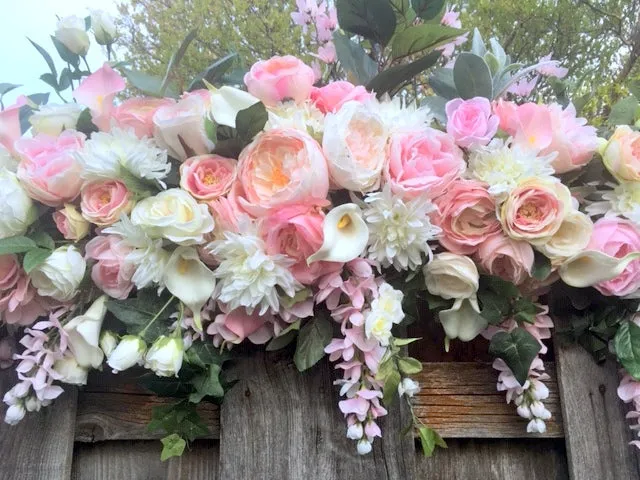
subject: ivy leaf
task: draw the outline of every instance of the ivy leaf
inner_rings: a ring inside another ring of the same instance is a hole
[[[161,461],[165,461],[172,457],[178,457],[182,455],[184,451],[186,446],[186,442],[183,438],[178,435],[174,433],[163,438],[161,440],[163,447],[161,454]]]
[[[0,239],[0,255],[12,254],[17,253],[23,253],[37,247],[37,244],[31,239],[27,237],[23,236],[15,236],[2,239]]]
[[[224,396],[224,390],[220,382],[220,378],[221,366],[212,363],[208,368],[206,373],[197,376],[193,379],[192,383],[196,390],[196,391],[189,396],[189,401],[193,403],[199,403],[204,397],[208,396],[220,398]]]
[[[376,62],[368,56],[363,48],[358,44],[354,42],[341,32],[336,31],[333,35],[334,44],[336,49],[336,53],[342,67],[347,74],[349,80],[356,85],[364,85],[376,76],[378,69]]]
[[[459,54],[454,65],[453,72],[454,83],[459,94],[462,99],[469,99],[475,97],[484,97],[490,100],[493,98],[493,89],[491,73],[489,67],[482,57],[466,52]]]
[[[33,270],[44,263],[51,254],[53,250],[37,247],[28,251],[25,255],[23,259],[23,268],[28,275],[32,270]]]
[[[423,450],[424,457],[431,457],[436,446],[443,448],[447,448],[447,444],[442,438],[435,430],[425,426],[422,426],[418,428],[421,445]]]
[[[633,322],[627,321],[620,325],[614,339],[614,345],[616,354],[620,362],[631,376],[638,380],[640,379],[640,327]]]
[[[541,348],[539,343],[529,332],[522,328],[518,327],[510,332],[499,332],[494,335],[489,346],[489,353],[505,361],[513,373],[517,381],[523,386],[528,377],[529,370],[532,362],[537,355]]]
[[[185,400],[169,405],[165,405],[153,407],[152,419],[148,426],[148,431],[163,431],[169,435],[175,434],[189,442],[208,434],[208,429],[197,412],[196,405]]]
[[[395,13],[388,0],[336,0],[336,6],[339,26],[343,29],[381,44],[386,45],[392,37],[396,28],[396,18]]]
[[[221,366],[232,357],[230,355],[227,351],[222,352],[211,344],[210,343],[196,342],[185,352],[185,360],[189,363],[205,369],[210,365],[216,365]]]
[[[138,292],[137,297],[124,300],[108,300],[107,307],[110,312],[127,327],[127,332],[132,335],[140,335],[147,343],[151,343],[161,335],[165,333],[170,322],[169,317],[172,312],[168,307],[174,297],[168,298],[166,294],[162,297],[157,296],[154,289],[146,289]]]
[[[519,298],[513,303],[514,319],[519,323],[525,322],[531,324],[535,323],[535,319],[538,313],[538,309],[536,305],[528,299],[524,298]]]
[[[323,349],[331,342],[333,328],[331,323],[325,316],[318,316],[308,322],[302,327],[298,336],[294,358],[294,362],[297,368],[301,372],[307,370],[323,358],[325,354]]]

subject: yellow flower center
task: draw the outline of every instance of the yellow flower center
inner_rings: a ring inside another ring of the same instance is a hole
[[[106,205],[110,203],[111,199],[111,195],[110,192],[106,191],[107,192],[104,192],[100,195],[99,200],[102,205]]]
[[[538,220],[542,217],[542,213],[538,206],[533,203],[529,202],[521,206],[518,212],[521,216],[531,220]]]
[[[190,265],[190,261],[184,258],[180,258],[178,262],[177,268],[178,272],[182,275],[184,275],[188,272]]]
[[[216,183],[217,181],[217,179],[215,175],[211,172],[207,172],[203,179],[203,183],[207,185],[211,185]]]
[[[351,223],[351,218],[348,214],[344,214],[340,219],[337,225],[338,230],[339,229],[343,229],[348,227]]]

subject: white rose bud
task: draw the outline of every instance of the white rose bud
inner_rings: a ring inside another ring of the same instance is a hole
[[[41,296],[51,297],[61,302],[67,302],[74,298],[78,291],[78,288],[85,274],[86,268],[86,262],[76,247],[72,246],[64,246],[57,249],[47,258],[43,264],[35,268],[30,274],[32,283]]]
[[[358,440],[362,438],[364,434],[363,427],[361,423],[354,423],[348,427],[346,437],[352,440]]]
[[[423,268],[427,290],[433,295],[437,295],[445,299],[462,299],[469,298],[475,295],[479,287],[479,274],[475,263],[468,257],[451,253],[441,253],[434,256],[433,260]]]
[[[74,15],[59,19],[57,25],[57,29],[55,33],[55,38],[61,42],[66,48],[77,55],[84,56],[87,54],[90,44],[90,40],[85,28],[85,23],[84,19]]]
[[[35,207],[32,200],[19,182],[16,175],[8,170],[0,168],[0,239],[24,234],[29,226],[35,220],[37,215]]]
[[[8,407],[5,416],[5,422],[10,425],[15,425],[21,421],[24,417],[26,413],[25,407],[21,404],[15,404]]]
[[[163,335],[157,339],[147,353],[145,359],[145,368],[153,370],[158,376],[166,377],[176,376],[182,365],[184,351],[184,347],[182,338],[168,337]]]
[[[118,343],[118,336],[113,332],[109,330],[106,330],[101,333],[99,342],[99,346],[107,357],[113,352],[116,347]]]
[[[80,366],[86,368],[99,368],[104,358],[104,354],[99,345],[99,338],[102,325],[107,311],[106,302],[108,298],[106,295],[102,295],[88,308],[84,315],[77,316],[70,321],[63,327],[68,336],[69,348]]]
[[[412,397],[420,391],[420,387],[418,383],[413,380],[409,378],[404,378],[398,386],[398,390],[399,396],[407,395],[405,396]]]
[[[63,131],[67,129],[74,129],[84,108],[76,103],[70,103],[63,105],[50,104],[41,106],[38,111],[33,114],[29,119],[35,134],[45,134],[53,136],[57,136]]]
[[[128,369],[141,362],[147,347],[146,343],[139,336],[129,335],[125,335],[117,346],[108,357],[107,364],[112,368],[114,373]]]
[[[117,38],[117,31],[113,16],[102,10],[91,10],[91,26],[97,43],[101,45],[111,45]]]
[[[53,366],[54,371],[61,376],[60,381],[72,385],[87,385],[88,369],[80,366],[74,356],[70,355],[65,355],[63,358],[56,361]]]
[[[371,452],[372,448],[372,446],[371,442],[366,439],[361,439],[357,444],[357,450],[358,454],[363,455],[365,455]]]

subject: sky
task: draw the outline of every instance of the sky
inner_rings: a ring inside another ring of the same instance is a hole
[[[18,95],[53,91],[50,87],[39,79],[40,75],[49,71],[44,59],[28,41],[26,37],[30,38],[48,51],[56,63],[56,67],[59,73],[66,65],[59,58],[50,38],[56,28],[57,16],[63,17],[74,14],[83,18],[89,14],[89,9],[100,9],[116,15],[118,0],[0,0],[0,61],[0,83],[10,83],[24,85],[4,96],[4,106],[12,104]],[[93,35],[89,33],[92,42],[87,58],[92,71],[100,67],[106,59],[103,47],[94,42]],[[61,103],[60,99],[53,93],[49,102]],[[63,95],[70,101],[70,89]]]

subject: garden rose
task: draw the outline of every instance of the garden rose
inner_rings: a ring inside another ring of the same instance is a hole
[[[593,224],[590,218],[586,215],[576,210],[571,210],[564,218],[557,232],[544,244],[537,247],[540,251],[550,259],[554,265],[560,263],[564,260],[577,254],[586,248],[592,235],[593,228]]]
[[[477,253],[479,263],[486,272],[492,275],[498,276],[517,285],[522,283],[529,278],[534,261],[534,251],[529,243],[512,239],[499,232],[488,237],[479,247]]]
[[[180,245],[191,245],[200,244],[205,241],[205,234],[213,231],[214,223],[206,205],[199,204],[184,190],[175,188],[163,191],[152,197],[147,198],[139,202],[131,212],[131,220],[133,224],[143,227],[149,235],[157,238],[164,237]]]
[[[250,94],[258,98],[267,106],[274,106],[283,101],[290,100],[300,103],[308,99],[310,95],[315,79],[313,69],[294,56],[288,55],[283,57],[275,56],[268,60],[255,63],[244,77],[244,81]]]
[[[114,349],[108,356],[107,364],[113,369],[113,373],[117,373],[120,371],[126,370],[142,362],[147,346],[143,339],[137,336],[131,335],[125,335]]]
[[[63,235],[65,239],[76,241],[80,240],[86,236],[90,230],[90,224],[82,216],[73,204],[65,204],[63,209],[61,209],[53,213],[52,216],[57,228]]]
[[[29,121],[35,134],[45,134],[53,136],[57,136],[67,129],[75,129],[79,118],[84,108],[76,103],[67,103],[69,104],[59,105],[52,104],[40,106],[39,110],[34,113],[29,117]]]
[[[636,182],[640,181],[640,132],[633,131],[629,126],[618,126],[606,146],[602,154],[604,164],[611,173],[620,181],[632,181]]]
[[[446,125],[447,133],[452,136],[460,147],[467,148],[475,146],[483,146],[487,145],[496,133],[498,128],[499,118],[493,114],[489,100],[483,97],[476,97],[466,100],[458,98],[447,102],[446,107],[447,123]]]
[[[4,255],[0,257],[0,319],[9,324],[15,324],[24,326],[32,324],[36,319],[46,313],[43,307],[43,303],[30,282],[30,279],[21,267],[15,255]]]
[[[81,175],[82,169],[74,154],[84,146],[85,134],[69,129],[56,138],[42,133],[32,138],[24,138],[16,142],[16,147],[22,158],[17,173],[19,179],[32,198],[49,206],[58,206],[71,201],[78,196],[82,183]]]
[[[479,287],[479,276],[477,268],[474,262],[469,257],[452,253],[447,252],[436,255],[423,269],[427,290],[433,295],[439,296],[445,299],[462,299],[474,297]]]
[[[96,261],[91,272],[91,277],[94,283],[104,292],[114,299],[126,299],[133,288],[132,278],[136,267],[126,261],[127,255],[132,251],[132,247],[121,237],[114,235],[96,236],[88,242],[85,248],[85,257]]]
[[[180,186],[198,200],[208,201],[227,194],[236,178],[236,160],[227,158],[217,155],[203,155],[187,159],[180,167]]]
[[[215,317],[214,322],[210,323],[207,329],[207,333],[215,336],[219,335],[227,342],[234,344],[239,344],[246,339],[255,344],[264,344],[273,337],[273,318],[271,314],[259,315],[256,309],[252,314],[248,314],[245,308],[238,308],[229,312],[219,314]]]
[[[147,137],[152,137],[154,127],[153,118],[158,108],[175,105],[175,101],[171,99],[163,99],[147,97],[130,98],[114,108],[112,117],[120,128],[132,128],[138,138]]]
[[[640,251],[640,232],[634,224],[627,220],[613,217],[609,218],[605,217],[595,222],[592,235],[588,245],[586,249],[599,251],[616,258],[622,258],[630,253]],[[640,287],[640,259],[636,259],[630,263],[622,273],[613,279],[593,285],[604,295],[611,296],[624,296],[636,292]]]
[[[291,129],[274,129],[259,135],[240,155],[238,166],[238,179],[230,195],[233,199],[237,199],[238,205],[253,216],[263,215],[273,208],[291,204],[308,203],[320,199],[323,203],[328,193],[329,183],[327,164],[322,150],[316,141],[306,133]]]
[[[90,222],[99,226],[107,226],[112,224],[119,220],[122,214],[128,214],[133,206],[132,194],[130,193],[125,184],[117,180],[107,180],[105,181],[96,181],[90,182],[84,185],[81,191],[81,208],[83,217]]]
[[[36,288],[41,296],[50,297],[61,302],[66,302],[72,300],[77,293],[79,285],[84,276],[86,268],[86,262],[75,246],[63,246],[55,250],[45,261],[45,262],[31,271],[30,276],[33,284]]]
[[[58,20],[57,27],[55,34],[55,38],[59,41],[71,52],[81,56],[85,56],[89,50],[90,42],[89,37],[85,29],[85,20],[75,15],[71,15]]]
[[[452,182],[446,192],[434,201],[439,210],[433,215],[433,222],[444,231],[439,238],[439,242],[449,251],[462,255],[473,254],[477,249],[478,245],[484,241],[488,236],[501,230],[500,222],[497,217],[495,203],[484,184],[473,180],[465,180],[461,179]]]
[[[389,183],[393,192],[411,198],[421,195],[434,198],[445,192],[449,185],[463,173],[466,167],[462,152],[455,144],[453,140],[449,135],[430,128],[420,130],[397,132],[391,136],[388,152],[388,160],[384,172],[385,181]]]
[[[36,218],[37,212],[32,200],[27,193],[18,180],[17,176],[13,173],[3,168],[0,168],[0,239],[19,235],[23,235]]]
[[[375,98],[375,94],[366,90],[363,86],[356,86],[347,81],[337,81],[320,88],[313,87],[310,97],[315,106],[324,114],[331,113],[335,113],[346,103],[350,101],[356,101],[361,103],[365,103],[369,100]]]
[[[97,43],[101,45],[108,45],[113,43],[117,38],[117,31],[115,22],[113,16],[102,10],[91,10],[91,26]]]
[[[380,184],[380,178],[386,155],[386,146],[389,134],[383,120],[378,113],[367,106],[356,101],[351,101],[344,104],[336,114],[327,114],[323,139],[323,149],[327,158],[329,171],[333,184],[338,187],[361,192],[366,192],[377,189]]]

